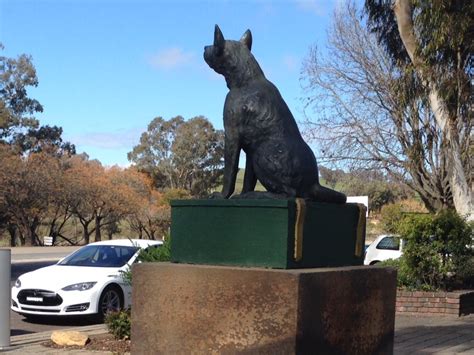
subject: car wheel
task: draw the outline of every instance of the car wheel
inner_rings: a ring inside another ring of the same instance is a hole
[[[123,295],[122,291],[119,287],[115,285],[111,285],[106,287],[103,291],[99,299],[98,312],[99,316],[104,317],[109,312],[115,312],[120,310],[124,307]]]
[[[378,261],[373,261],[368,265],[374,265],[380,262]]]

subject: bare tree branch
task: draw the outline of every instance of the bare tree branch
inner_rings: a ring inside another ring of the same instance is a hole
[[[363,168],[383,171],[394,179],[403,182],[419,194],[430,211],[454,205],[446,167],[447,155],[446,138],[435,123],[425,90],[414,72],[404,72],[395,66],[378,42],[374,34],[368,31],[361,15],[354,4],[350,3],[344,8],[340,8],[335,12],[332,26],[329,33],[329,43],[326,56],[322,57],[315,48],[311,48],[303,69],[303,78],[308,95],[306,99],[306,126],[305,135],[318,143],[321,155],[319,161],[354,168]]]

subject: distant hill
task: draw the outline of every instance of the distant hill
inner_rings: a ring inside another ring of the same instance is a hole
[[[243,184],[245,169],[239,169],[236,180],[235,189],[234,193],[238,194],[239,193],[241,192]],[[266,189],[262,186],[260,182],[257,182],[257,184],[255,188],[256,191],[266,191]],[[215,191],[221,191],[222,189],[222,185],[216,187]]]
[[[238,193],[242,190],[244,174],[245,173],[245,169],[240,168],[238,172],[236,180],[235,191],[234,193]],[[258,191],[266,191],[266,190],[263,186],[258,180],[257,183],[255,190]],[[326,180],[321,177],[320,178],[319,180],[321,185],[329,187],[326,181]],[[222,189],[222,185],[220,185],[216,187],[214,191],[221,191]]]

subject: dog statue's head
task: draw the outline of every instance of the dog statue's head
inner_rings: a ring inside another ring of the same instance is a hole
[[[256,64],[255,60],[250,52],[252,44],[252,35],[249,29],[247,30],[239,41],[225,40],[223,35],[217,24],[215,25],[214,40],[213,45],[205,46],[204,59],[211,68],[218,73],[224,75],[227,80],[228,76],[236,75],[245,70],[243,66],[249,65],[249,59]]]

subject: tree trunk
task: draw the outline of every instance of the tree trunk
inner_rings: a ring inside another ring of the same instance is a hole
[[[466,177],[466,173],[463,168],[458,138],[459,138],[453,125],[450,121],[446,105],[434,83],[430,79],[424,72],[422,60],[416,55],[417,45],[417,41],[414,33],[413,16],[413,6],[411,0],[396,0],[393,6],[393,10],[397,21],[398,29],[401,38],[405,48],[410,58],[422,80],[424,85],[429,89],[429,99],[430,105],[438,125],[445,134],[449,143],[451,159],[451,177],[450,181],[453,197],[453,201],[456,209],[459,214],[466,216],[468,220],[474,220],[474,211],[473,194]]]
[[[24,246],[25,244],[25,239],[24,235],[21,230],[20,228],[17,228],[18,237],[20,242],[19,244],[20,246]]]
[[[13,224],[9,224],[7,228],[8,232],[10,236],[10,245],[11,247],[15,247],[16,245],[16,228]]]
[[[97,242],[101,241],[101,225],[100,227],[101,220],[102,218],[96,215],[95,218],[95,242]]]
[[[28,225],[25,229],[24,237],[25,235],[25,241],[24,245],[27,246],[32,246],[36,245],[36,239],[34,234],[32,230]]]
[[[90,240],[90,234],[88,230],[88,226],[90,222],[88,222],[80,221],[81,224],[83,228],[83,233],[82,231],[84,241],[84,245],[85,245],[89,244]]]
[[[24,243],[22,243],[26,246],[34,246],[38,245],[37,240],[36,232],[35,232],[38,222],[37,218],[33,218],[35,219],[30,223],[30,222],[27,217],[23,217],[25,218],[22,218],[22,223],[20,227],[22,231],[22,235],[24,236]]]

